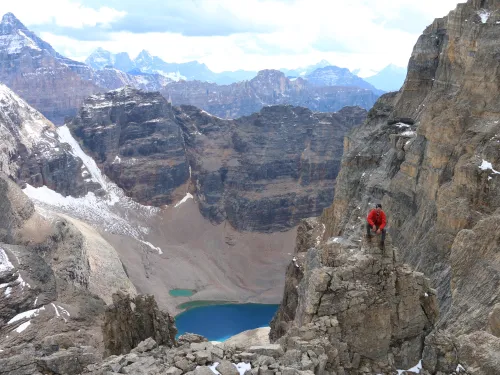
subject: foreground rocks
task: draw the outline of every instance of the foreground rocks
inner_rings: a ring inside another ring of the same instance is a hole
[[[319,243],[302,256],[297,252],[293,267],[301,270],[301,279],[295,288],[286,288],[282,306],[273,320],[270,336],[282,344],[287,354],[295,350],[301,359],[305,348],[318,347],[321,353],[309,358],[311,362],[309,369],[315,371],[319,365],[327,371],[338,373],[360,374],[367,373],[389,373],[395,368],[410,368],[421,359],[424,337],[430,332],[438,316],[436,292],[422,273],[415,272],[399,261],[397,251],[388,237],[384,250],[380,249],[378,243],[351,241],[341,237],[334,237]],[[298,244],[304,243],[315,232],[321,234],[324,226],[318,222],[311,221],[301,224],[304,230]],[[297,282],[296,276],[288,274],[287,285]],[[291,305],[289,293],[296,297],[296,302]],[[294,305],[295,311],[289,309]]]

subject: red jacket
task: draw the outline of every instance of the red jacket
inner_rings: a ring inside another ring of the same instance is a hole
[[[375,225],[379,229],[383,229],[386,225],[386,216],[384,212],[385,211],[379,210],[381,211],[377,211],[377,209],[372,209],[369,213],[367,219],[367,221],[370,225],[371,226]]]

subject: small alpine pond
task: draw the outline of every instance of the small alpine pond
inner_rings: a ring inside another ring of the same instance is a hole
[[[202,306],[189,309],[175,317],[175,321],[178,331],[178,336],[186,332],[199,334],[204,336],[210,341],[224,341],[230,337],[247,330],[269,326],[271,320],[277,310],[279,305],[273,304],[256,304],[248,303],[246,304],[226,304]]]
[[[169,291],[169,294],[174,297],[189,297],[193,296],[196,291],[195,290],[187,289],[173,289]]]

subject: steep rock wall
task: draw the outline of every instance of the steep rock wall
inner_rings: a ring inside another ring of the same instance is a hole
[[[441,313],[438,327],[447,331],[452,340],[478,330],[489,330],[488,317],[498,299],[498,259],[493,254],[498,251],[496,224],[500,205],[500,157],[499,148],[500,140],[499,63],[496,42],[500,36],[499,1],[469,1],[460,5],[446,17],[434,21],[418,39],[408,65],[408,74],[401,92],[382,96],[369,113],[367,122],[347,136],[341,170],[338,176],[334,204],[324,212],[322,219],[326,226],[326,237],[339,234],[353,238],[361,235],[367,211],[375,202],[381,202],[389,218],[389,230],[405,261],[428,275],[438,291]],[[437,363],[423,362],[431,373],[442,370]],[[448,364],[449,369],[457,365],[457,358]]]

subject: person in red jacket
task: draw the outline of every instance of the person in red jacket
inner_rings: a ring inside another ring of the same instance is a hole
[[[382,233],[381,244],[379,245],[384,246],[385,239],[386,233],[386,229],[385,229],[387,222],[386,216],[383,210],[381,204],[376,204],[376,207],[370,211],[367,217],[367,223],[366,227],[368,240],[371,240],[372,235],[371,234],[371,229],[378,234]]]

